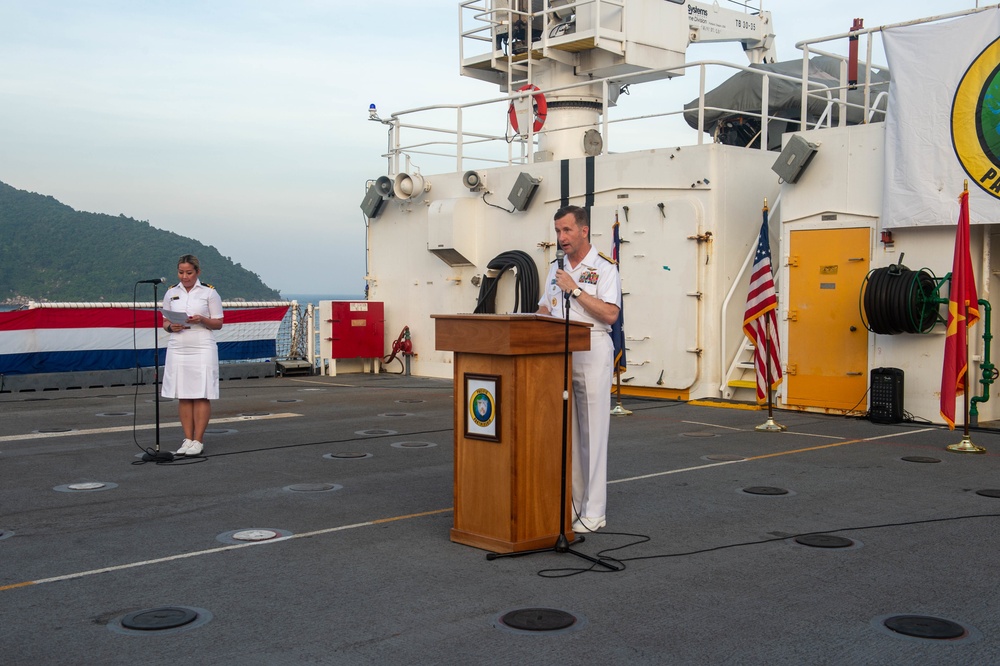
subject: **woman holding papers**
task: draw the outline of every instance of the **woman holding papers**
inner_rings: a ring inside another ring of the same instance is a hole
[[[196,456],[203,452],[203,437],[211,415],[211,400],[219,397],[219,366],[217,346],[213,332],[223,327],[223,312],[221,298],[212,286],[199,282],[200,263],[194,255],[182,255],[178,262],[178,283],[167,290],[163,301],[164,329],[171,334],[168,342],[161,396],[179,400],[179,415],[185,437],[180,448],[175,455]]]

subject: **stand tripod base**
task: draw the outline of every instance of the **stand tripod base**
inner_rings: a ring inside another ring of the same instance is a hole
[[[631,415],[632,411],[626,409],[619,403],[610,411],[611,415],[618,416],[624,416]]]
[[[776,423],[770,416],[765,423],[755,427],[755,431],[768,432],[778,432],[787,430],[786,426]]]
[[[949,445],[945,448],[949,451],[963,453],[984,454],[988,451],[984,448],[973,444],[969,436],[964,436],[961,443]]]
[[[156,451],[154,452],[147,452],[142,455],[142,460],[148,462],[169,462],[174,460],[174,453],[167,451]]]
[[[523,556],[548,552],[553,552],[561,554],[571,554],[588,561],[595,565],[599,565],[613,571],[620,571],[621,569],[609,563],[582,553],[576,551],[569,547],[568,539],[561,533],[553,547],[505,553],[488,553],[486,557],[490,561],[501,558]],[[573,543],[581,543],[585,541],[584,535],[576,535]]]

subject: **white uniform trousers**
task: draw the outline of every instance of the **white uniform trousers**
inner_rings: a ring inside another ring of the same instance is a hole
[[[572,490],[575,513],[584,518],[602,519],[606,517],[607,453],[610,423],[610,394],[612,383],[613,344],[609,334],[603,331],[591,331],[591,350],[583,352],[573,352],[572,384],[574,398],[572,428],[573,453],[572,460]]]

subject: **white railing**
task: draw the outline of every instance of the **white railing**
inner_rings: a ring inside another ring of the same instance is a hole
[[[599,83],[602,91],[602,133],[606,152],[620,152],[631,149],[628,145],[630,130],[640,122],[656,121],[652,131],[644,131],[644,147],[648,149],[648,135],[664,136],[664,145],[678,145],[678,140],[668,140],[683,133],[689,138],[680,140],[680,145],[703,144],[706,139],[705,132],[690,127],[684,120],[683,102],[675,104],[673,108],[630,115],[614,116],[618,107],[611,101],[612,93],[627,89],[632,82],[658,74],[670,76],[664,80],[642,83],[642,90],[659,99],[670,96],[660,94],[663,88],[684,89],[676,83],[685,79],[684,73],[697,72],[697,92],[684,95],[684,101],[696,99],[698,126],[704,128],[705,112],[725,112],[757,119],[761,124],[761,151],[767,147],[767,121],[798,122],[769,113],[769,86],[772,81],[781,80],[801,85],[803,79],[717,60],[706,60],[673,67],[543,89],[542,94],[567,93]],[[469,128],[474,124],[484,127],[506,125],[508,107],[517,99],[529,96],[532,92],[514,92],[508,95],[462,104],[444,104],[420,107],[392,113],[390,120],[380,121],[391,126],[389,150],[382,156],[388,159],[392,176],[402,169],[409,171],[420,158],[444,158],[437,172],[461,172],[467,169],[531,163],[536,139],[547,132],[544,128],[525,137]],[[707,106],[704,98],[712,86],[739,72],[746,72],[760,79],[762,107],[754,111]],[[854,105],[834,99],[832,89],[822,84],[806,80],[804,97],[819,98],[828,109],[835,104],[858,107],[868,115],[867,105]]]
[[[794,124],[800,120],[769,114],[770,85],[778,79],[800,85],[799,118],[810,119],[809,107],[819,102],[823,111],[811,127],[827,127],[847,124],[849,114],[860,122],[878,122],[885,118],[888,81],[873,80],[872,71],[889,72],[886,66],[874,61],[875,38],[883,29],[962,16],[998,7],[992,6],[937,15],[931,18],[840,33],[796,43],[802,54],[801,75],[790,76],[717,60],[694,61],[677,67],[643,71],[541,90],[542,94],[567,93],[586,87],[588,97],[597,83],[602,93],[601,131],[606,153],[650,147],[648,136],[663,137],[663,146],[705,143],[705,131],[690,128],[683,120],[684,102],[697,99],[698,128],[703,128],[706,111],[729,111],[760,121],[760,150],[768,149],[768,121],[777,120]],[[419,162],[434,162],[428,173],[532,163],[538,138],[548,131],[545,127],[526,136],[511,134],[506,121],[508,107],[514,101],[532,93],[513,90],[522,82],[531,82],[536,52],[546,57],[559,57],[557,51],[548,47],[551,38],[546,29],[526,44],[527,55],[501,51],[494,41],[496,27],[530,16],[511,8],[490,8],[481,0],[465,0],[459,8],[461,62],[476,58],[490,59],[491,65],[505,72],[509,94],[470,103],[426,106],[393,113],[390,120],[373,119],[390,126],[387,159],[390,176]],[[748,72],[759,78],[762,99],[761,110],[748,111],[705,106],[706,92],[738,72]],[[828,56],[840,62],[835,86],[809,81],[809,60],[814,56]],[[825,45],[835,43],[844,50],[852,37],[866,42],[858,64],[859,80],[852,85],[848,80],[849,57],[835,52]],[[658,106],[646,105],[644,112],[627,114],[626,94],[632,84],[646,99],[669,100]],[[567,7],[600,4],[628,7],[620,0],[582,0],[534,14],[539,17]],[[652,131],[644,132],[645,144],[629,146],[629,139],[638,123],[652,124]],[[466,29],[461,22],[470,15],[474,27]],[[470,44],[484,47],[473,54]],[[697,72],[697,81],[690,83],[690,74]],[[850,101],[849,93],[861,101]],[[495,131],[503,125],[504,133]]]

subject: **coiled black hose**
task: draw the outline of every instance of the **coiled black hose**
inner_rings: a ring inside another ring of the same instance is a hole
[[[933,276],[925,268],[914,272],[901,264],[870,270],[862,285],[861,296],[861,310],[862,320],[867,329],[877,334],[925,333],[931,330],[937,321],[938,305],[934,295],[936,282]]]
[[[474,314],[495,313],[496,286],[506,271],[513,269],[516,277],[514,312],[532,313],[536,311],[539,297],[539,276],[534,262],[528,254],[518,249],[501,253],[488,263],[488,268],[500,271],[495,278],[483,277]]]

